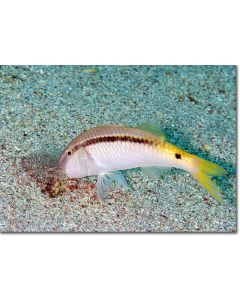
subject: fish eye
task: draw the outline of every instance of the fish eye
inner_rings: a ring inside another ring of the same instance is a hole
[[[73,152],[69,151],[66,153],[70,156],[72,153]]]

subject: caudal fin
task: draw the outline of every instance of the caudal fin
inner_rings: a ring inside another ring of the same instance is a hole
[[[211,179],[210,176],[221,176],[227,173],[226,172],[223,168],[222,168],[215,164],[207,161],[198,157],[194,156],[195,164],[194,162],[195,169],[191,174],[199,181],[214,198],[220,201],[222,201],[222,196],[220,192],[220,191],[215,184]]]

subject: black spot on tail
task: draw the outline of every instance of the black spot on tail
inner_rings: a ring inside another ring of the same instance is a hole
[[[178,159],[181,159],[181,154],[177,153],[175,153],[175,157]]]

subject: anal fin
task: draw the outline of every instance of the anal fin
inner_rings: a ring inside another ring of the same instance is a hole
[[[145,167],[140,169],[148,176],[153,179],[156,179],[163,175],[171,169],[170,167],[165,167],[154,166],[150,167]]]

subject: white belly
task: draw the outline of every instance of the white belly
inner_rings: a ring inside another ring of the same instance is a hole
[[[167,158],[163,156],[157,151],[152,147],[147,145],[128,142],[114,142],[112,143],[101,143],[89,146],[86,151],[88,152],[95,163],[95,167],[94,170],[97,174],[87,174],[90,175],[96,175],[105,172],[128,169],[140,167],[157,166],[170,166],[170,163]]]

